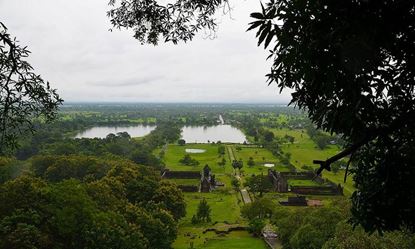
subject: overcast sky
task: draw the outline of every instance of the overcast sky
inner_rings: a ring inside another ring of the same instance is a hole
[[[219,27],[216,40],[206,39],[202,33],[190,43],[177,45],[161,44],[156,47],[149,45],[142,45],[132,37],[132,33],[127,30],[108,32],[111,26],[106,15],[108,0],[0,0],[0,19],[8,28],[10,33],[18,39],[22,45],[27,45],[32,53],[29,60],[37,73],[52,84],[67,102],[76,101],[169,102],[263,102],[284,103],[290,101],[290,95],[287,91],[280,95],[276,85],[267,86],[265,75],[270,70],[270,61],[266,61],[267,52],[256,46],[255,32],[246,32],[250,12],[257,11],[260,7],[258,0],[233,0],[232,20],[229,16],[218,17]]]

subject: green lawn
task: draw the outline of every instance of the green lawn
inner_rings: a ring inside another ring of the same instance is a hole
[[[269,129],[277,136],[283,137],[287,134],[295,138],[294,144],[284,144],[282,148],[285,153],[291,153],[291,163],[299,170],[303,170],[300,168],[304,165],[312,166],[317,169],[318,165],[311,164],[313,160],[324,160],[334,155],[339,152],[340,148],[335,145],[331,145],[327,148],[323,150],[319,149],[314,142],[308,135],[304,130],[276,129]],[[337,174],[331,172],[323,171],[323,178],[326,178],[336,183],[340,183],[344,187],[344,191],[346,195],[351,195],[355,189],[353,185],[352,177],[348,177],[347,182],[343,183],[344,171],[340,170]]]
[[[227,162],[225,167],[219,166],[218,164],[222,159],[218,153],[218,145],[214,144],[187,144],[183,146],[172,144],[168,145],[163,161],[164,160],[167,168],[171,170],[183,170],[200,171],[207,163],[214,173],[222,173],[231,172],[231,165],[228,158],[227,152],[225,149],[225,159]],[[186,153],[185,150],[187,149],[202,149],[207,151],[200,153],[188,153],[191,157],[199,162],[199,166],[190,166],[182,165],[179,161],[183,158]]]
[[[323,185],[318,183],[318,182],[311,180],[297,180],[291,179],[287,181],[290,186],[321,186]]]
[[[202,246],[199,248],[210,249],[217,249],[221,248],[232,249],[264,249],[268,248],[263,240],[256,238],[252,237],[249,233],[242,231],[235,231],[224,237],[218,236],[209,240]]]
[[[266,149],[257,147],[247,146],[236,146],[232,145],[235,156],[237,160],[242,159],[244,163],[242,170],[245,175],[258,174],[267,174],[268,168],[263,165],[266,163],[271,163],[275,165],[273,168],[279,171],[288,171],[290,169],[280,164],[278,159],[269,151]],[[256,164],[253,166],[248,166],[248,161],[251,156]],[[237,150],[236,147],[240,147],[240,150]]]
[[[237,232],[232,232],[226,235],[218,235],[213,232],[202,233],[208,228],[214,228],[218,230],[225,231],[234,226],[246,226],[246,221],[240,217],[240,208],[242,204],[237,193],[233,192],[217,191],[210,193],[185,193],[185,198],[187,206],[186,211],[186,217],[180,221],[178,237],[172,247],[176,249],[188,249],[191,241],[194,243],[194,248],[227,248],[232,249],[243,248],[252,248],[265,249],[266,247],[264,243],[261,239],[255,238],[245,231]],[[211,216],[212,222],[208,223],[200,224],[195,225],[191,224],[191,217],[196,213],[198,204],[204,198],[206,199],[211,208]]]

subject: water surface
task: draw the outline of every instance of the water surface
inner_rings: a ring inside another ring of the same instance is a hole
[[[188,143],[197,143],[218,142],[216,141],[235,143],[242,143],[248,141],[242,131],[230,125],[218,125],[216,126],[208,126],[210,127],[202,126],[187,126],[183,127],[182,132],[182,138]]]
[[[132,137],[139,137],[144,136],[148,134],[157,127],[153,125],[135,125],[133,126],[96,126],[81,132],[77,134],[75,138],[104,138],[109,134],[111,133],[116,134],[119,132],[126,132]]]
[[[188,153],[203,153],[207,151],[203,149],[202,149],[185,149],[185,152]]]

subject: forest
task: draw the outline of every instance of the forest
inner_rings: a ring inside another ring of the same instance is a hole
[[[277,235],[273,248],[351,248],[406,248],[414,248],[415,237],[409,229],[372,235],[348,222],[352,218],[350,197],[355,190],[353,169],[346,173],[346,162],[341,162],[329,172],[323,172],[321,182],[312,178],[288,180],[289,191],[276,190],[268,175],[269,170],[288,173],[316,172],[318,166],[311,163],[315,159],[326,159],[343,148],[344,142],[340,136],[316,129],[304,113],[294,108],[271,105],[244,105],[128,104],[124,106],[116,104],[78,104],[65,105],[60,108],[57,120],[51,123],[36,121],[38,132],[20,139],[19,146],[12,154],[0,158],[1,203],[0,248],[232,248],[267,248],[264,230]],[[224,128],[229,126],[243,134],[245,139],[238,142],[218,141],[184,141],[186,128],[201,129],[195,136],[205,136],[211,127]],[[333,183],[341,186],[342,194],[311,193],[299,195],[307,197],[307,205],[284,205],[285,199],[298,198],[297,188],[329,188]],[[83,131],[95,128],[118,129],[117,133],[94,138],[78,137]],[[121,130],[126,127],[133,128],[143,125],[153,127],[149,133],[135,137]],[[203,180],[209,174],[209,191],[203,191]],[[347,181],[342,181],[347,173]]]
[[[197,248],[260,249],[349,249],[354,248],[415,249],[415,82],[415,1],[391,0],[314,1],[310,0],[263,0],[258,2],[223,0],[163,0],[55,1],[6,1],[0,3],[0,249],[142,248],[147,249],[193,249]]]

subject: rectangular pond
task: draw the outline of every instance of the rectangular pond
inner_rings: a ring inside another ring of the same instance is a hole
[[[182,138],[188,143],[204,143],[222,141],[220,142],[239,143],[243,143],[248,140],[242,131],[230,125],[226,125],[222,124],[223,125],[211,126],[184,126],[182,129]]]
[[[74,137],[77,138],[104,138],[109,134],[111,133],[116,134],[119,132],[126,132],[132,137],[141,137],[146,135],[156,128],[156,126],[154,125],[136,125],[132,126],[98,126],[87,129],[79,133]]]

